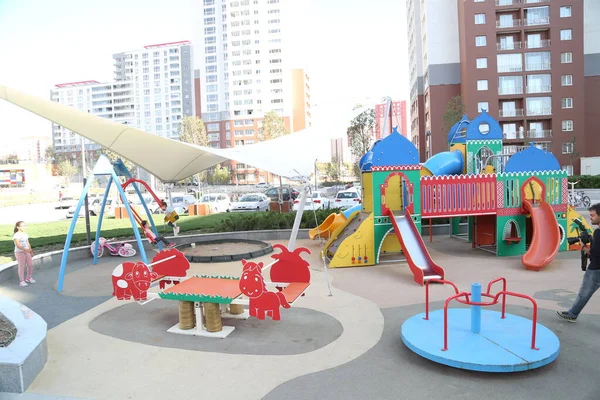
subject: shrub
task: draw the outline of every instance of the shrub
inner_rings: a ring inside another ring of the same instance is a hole
[[[255,212],[251,213],[232,214],[229,218],[225,219],[214,227],[213,232],[229,232],[240,231],[263,230],[292,229],[295,220],[296,212],[285,213],[271,212]],[[311,229],[322,223],[329,214],[341,212],[337,209],[331,209],[327,210],[318,210],[314,212],[308,210],[303,213],[301,222],[300,229]]]
[[[580,181],[575,187],[575,189],[596,189],[600,188],[600,176],[588,175],[580,175],[578,176],[569,176],[568,179],[569,182],[573,182]],[[570,185],[569,188],[570,190]]]

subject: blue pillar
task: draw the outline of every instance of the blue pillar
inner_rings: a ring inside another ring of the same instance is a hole
[[[146,255],[145,250],[142,243],[139,231],[138,226],[134,218],[133,213],[129,204],[128,200],[122,187],[119,183],[119,180],[113,169],[111,177],[115,182],[115,184],[120,196],[123,200],[125,208],[126,208],[137,244],[139,249],[140,255],[144,264],[148,264]]]
[[[476,306],[472,305],[471,308],[471,331],[476,334],[480,333],[481,329],[481,306]],[[472,283],[471,290],[471,302],[481,302],[482,297],[481,294],[481,284],[477,283]]]
[[[96,265],[98,261],[99,240],[101,232],[101,229],[104,212],[105,206],[110,192],[110,188],[113,180],[112,177],[109,177],[106,189],[101,204],[100,210],[98,214],[98,220],[97,227],[95,235],[95,242],[93,252],[94,257],[93,264]]]
[[[57,290],[59,293],[62,292],[65,273],[67,260],[71,242],[74,231],[79,214],[85,198],[93,181],[94,175],[92,174],[88,180],[84,188],[76,207],[75,212],[68,231],[62,256],[57,285]]]

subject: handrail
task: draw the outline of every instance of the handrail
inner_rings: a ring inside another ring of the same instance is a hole
[[[434,282],[451,285],[454,289],[456,294],[460,293],[459,292],[458,288],[453,282],[441,279],[430,279],[425,282],[426,300],[426,307],[425,316],[424,320],[429,320],[429,283]]]
[[[505,291],[501,291],[494,296],[492,302],[473,302],[469,301],[469,293],[463,292],[452,296],[446,300],[444,307],[444,346],[441,351],[448,351],[448,305],[453,300],[457,300],[459,303],[474,306],[488,306],[497,304],[500,296],[504,296],[508,295],[523,298],[531,301],[533,306],[532,327],[532,332],[531,349],[536,350],[540,350],[535,347],[536,337],[537,313],[537,304],[533,298],[529,296],[517,293]],[[493,297],[487,293],[481,295],[488,297]],[[458,300],[461,297],[466,297],[465,301]]]
[[[447,298],[444,304],[444,330],[443,334],[444,338],[444,343],[442,351],[448,351],[448,308],[450,303],[454,300],[462,304],[473,306],[492,306],[497,304],[502,296],[502,309],[501,318],[506,319],[506,296],[513,296],[529,300],[532,304],[533,308],[532,313],[532,330],[531,349],[535,350],[539,350],[536,346],[537,314],[538,309],[536,301],[530,296],[518,293],[507,291],[507,282],[504,276],[493,280],[488,283],[486,292],[481,294],[481,296],[493,299],[490,301],[479,301],[475,302],[470,300],[471,293],[464,292],[460,292],[456,284],[450,281],[442,279],[432,279],[425,282],[425,296],[426,308],[424,320],[429,320],[429,283],[433,282],[451,285],[454,290],[454,295]],[[492,286],[498,282],[502,282],[502,290],[494,295],[491,292]]]

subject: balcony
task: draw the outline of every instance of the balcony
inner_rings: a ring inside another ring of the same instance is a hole
[[[533,43],[523,42],[523,48],[530,49],[549,48],[551,44],[550,38],[546,40],[542,40],[536,43]]]
[[[519,117],[523,117],[524,115],[524,109],[520,108],[519,109],[515,109],[499,110],[499,117],[502,118]]]
[[[511,155],[526,149],[530,146],[521,146],[513,145],[509,145],[507,146],[503,146],[503,150],[502,154]]]
[[[506,140],[518,140],[522,141],[525,139],[519,133],[519,132],[512,131],[510,132],[503,132],[503,139]],[[513,154],[512,152],[509,154]]]
[[[523,1],[520,0],[496,0],[494,4],[498,7],[505,6],[509,6],[519,4]]]
[[[528,130],[527,133],[527,137],[530,138],[551,138],[552,136],[552,130]]]
[[[498,87],[498,94],[501,95],[510,95],[523,94],[523,88],[521,87]]]
[[[528,94],[543,93],[547,93],[551,92],[551,85],[535,85],[533,86],[527,86],[526,89],[526,93]]]
[[[523,26],[531,26],[546,25],[550,23],[550,17],[540,17],[538,18],[525,19],[521,22],[523,22]]]
[[[550,70],[551,68],[551,63],[549,62],[540,62],[536,63],[526,63],[526,71],[533,71]]]
[[[548,116],[552,115],[552,109],[550,108],[538,108],[534,109],[528,109],[527,112],[527,116]]]
[[[520,49],[524,46],[524,42],[516,41],[518,42],[506,43],[497,43],[497,50],[511,50]]]
[[[496,28],[502,29],[507,28],[517,28],[522,26],[523,22],[521,19],[513,19],[509,21],[505,21],[497,20],[496,23]]]
[[[500,73],[506,73],[521,72],[524,70],[523,69],[522,65],[518,64],[499,64],[497,68],[497,72]]]
[[[551,0],[525,0],[524,3],[527,4],[532,4],[545,2],[549,2]]]

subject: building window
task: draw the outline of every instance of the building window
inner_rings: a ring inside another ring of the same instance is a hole
[[[573,84],[573,76],[571,75],[562,75],[561,78],[561,82],[562,86],[572,86]]]
[[[572,154],[573,152],[573,144],[572,142],[562,143],[562,154]]]
[[[562,18],[571,17],[572,15],[572,7],[570,6],[564,6],[560,7],[560,17]]]
[[[548,51],[546,52],[535,52],[525,53],[525,63],[526,71],[550,70],[551,63],[551,59],[550,52]]]
[[[573,98],[562,98],[561,101],[562,108],[565,109],[573,108]]]
[[[474,0],[475,3],[479,2],[483,2],[486,0]]]
[[[486,46],[487,42],[486,40],[486,36],[476,36],[476,45],[477,47],[481,47]]]
[[[562,170],[565,170],[569,176],[572,176],[573,174],[573,165],[564,165],[563,167],[562,165]]]
[[[218,95],[216,94],[211,94],[207,95],[207,101],[210,102],[214,102],[218,101]]]
[[[563,120],[562,123],[562,131],[573,131],[573,120]]]
[[[572,30],[570,29],[565,29],[560,31],[560,39],[564,41],[568,40],[572,40]]]
[[[487,102],[478,102],[478,112],[489,111],[489,103]]]
[[[477,90],[479,91],[483,91],[488,90],[488,81],[486,80],[478,80],[477,83]]]
[[[561,63],[572,63],[573,60],[573,56],[572,52],[564,52],[562,53],[561,54]]]
[[[475,24],[485,24],[486,21],[485,14],[475,14],[474,18]]]
[[[477,58],[476,61],[476,66],[478,69],[482,69],[487,68],[487,58]]]
[[[521,72],[523,69],[523,59],[520,53],[514,54],[497,54],[497,72],[501,73],[506,72]]]

